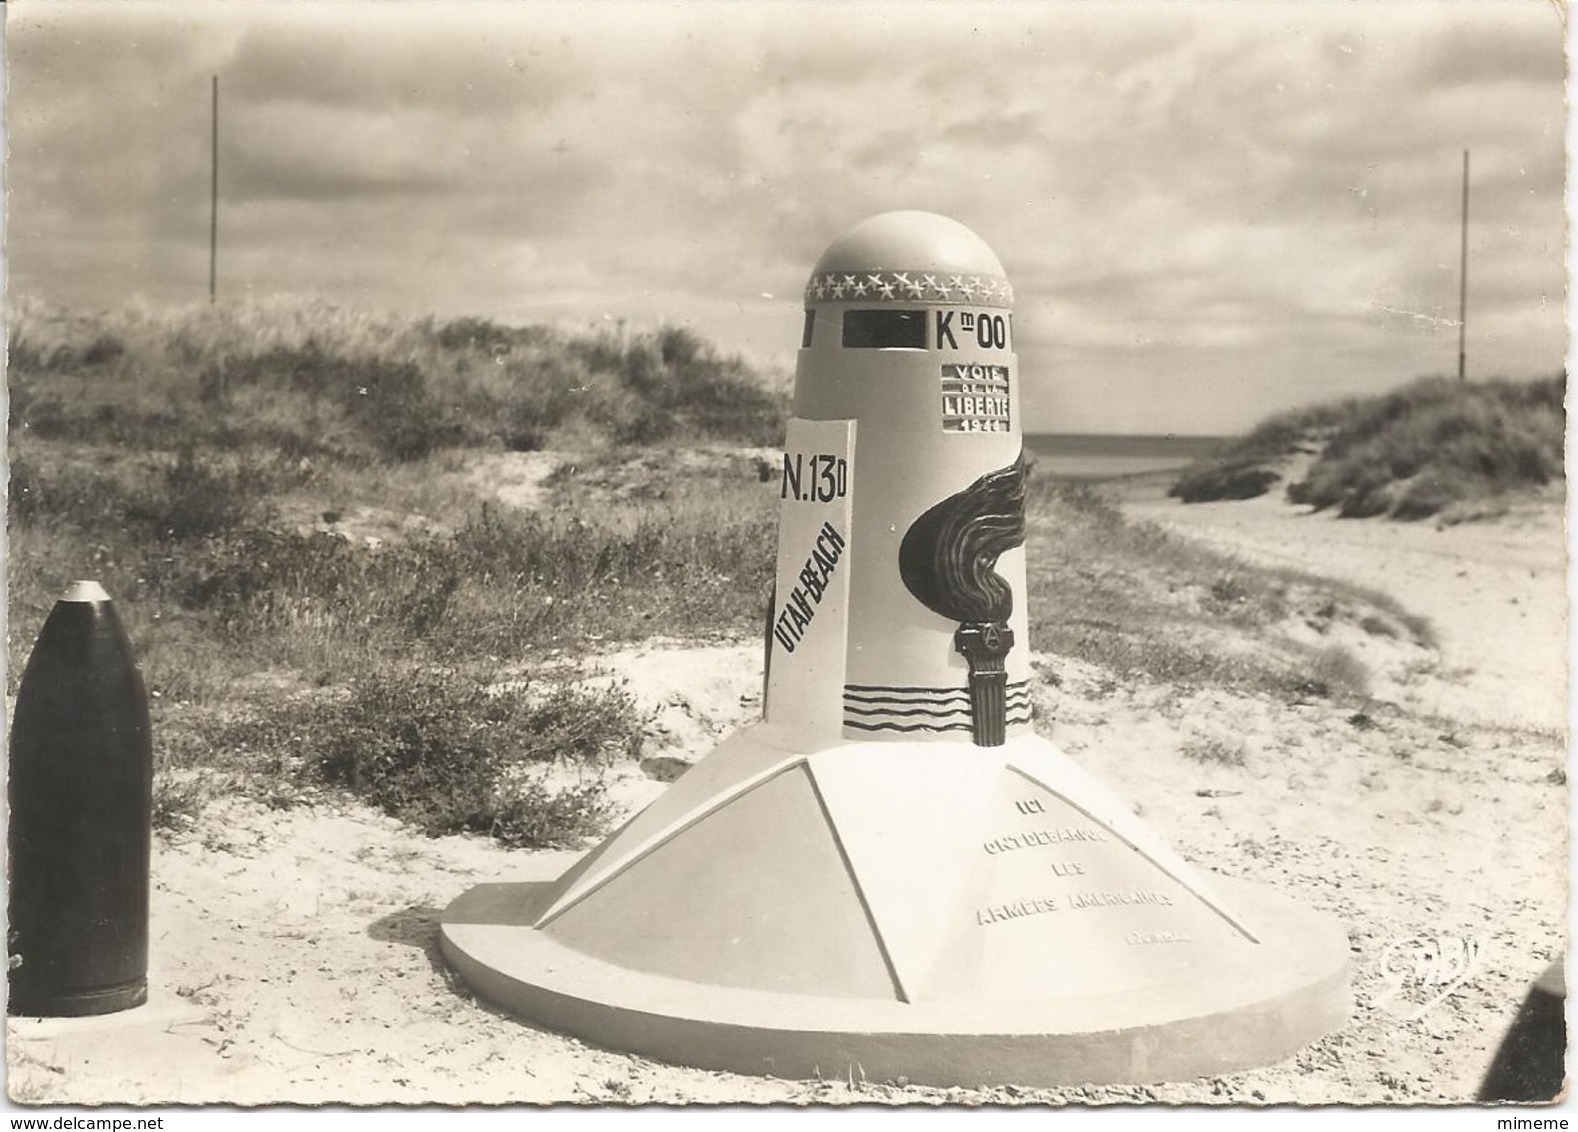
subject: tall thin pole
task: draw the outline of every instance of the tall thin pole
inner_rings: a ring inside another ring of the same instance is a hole
[[[217,273],[217,219],[218,197],[218,150],[219,128],[219,79],[216,74],[212,80],[211,178],[210,254],[209,297],[211,305],[216,299]]]
[[[1459,350],[1458,355],[1458,375],[1460,382],[1466,380],[1466,306],[1468,259],[1469,159],[1469,150],[1465,149],[1463,155],[1462,203],[1461,218]]]

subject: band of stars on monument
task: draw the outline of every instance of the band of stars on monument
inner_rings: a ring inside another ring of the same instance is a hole
[[[940,275],[915,271],[895,271],[857,274],[833,272],[813,275],[806,288],[805,301],[853,299],[869,299],[885,301],[944,301],[1011,309],[1013,305],[1013,288],[1006,278],[988,275]]]

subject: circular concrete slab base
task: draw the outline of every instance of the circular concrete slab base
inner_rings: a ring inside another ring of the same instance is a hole
[[[872,1082],[898,1079],[934,1086],[1137,1084],[1214,1075],[1273,1063],[1346,1023],[1349,1011],[1349,943],[1339,924],[1260,886],[1213,876],[1223,895],[1254,919],[1261,933],[1253,962],[1131,992],[1022,1001],[1004,997],[920,1002],[790,994],[715,985],[635,971],[580,953],[533,927],[556,888],[550,884],[487,884],[463,894],[444,913],[440,936],[445,957],[480,998],[529,1020],[601,1046],[687,1066],[793,1079],[857,1075]]]

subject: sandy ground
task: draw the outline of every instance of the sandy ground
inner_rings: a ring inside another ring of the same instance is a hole
[[[1041,729],[1110,785],[1189,858],[1210,869],[1267,884],[1349,925],[1355,999],[1351,1024],[1276,1065],[1226,1077],[1131,1088],[935,1090],[856,1078],[793,1083],[678,1068],[591,1048],[479,1005],[448,972],[436,948],[437,915],[449,901],[477,882],[553,878],[575,854],[508,852],[475,838],[425,839],[360,806],[328,804],[275,811],[241,800],[214,807],[193,830],[155,845],[149,1005],[102,1019],[8,1021],[8,1095],[20,1104],[353,1103],[357,1104],[634,1103],[1447,1103],[1468,1101],[1529,984],[1565,946],[1567,802],[1561,670],[1565,600],[1560,515],[1552,509],[1485,526],[1448,528],[1336,522],[1266,503],[1183,506],[1143,497],[1126,503],[1132,512],[1243,553],[1384,587],[1437,624],[1442,656],[1377,672],[1382,701],[1366,713],[1215,692],[1120,686],[1099,671],[1054,657],[1039,658]],[[648,758],[622,771],[619,794],[632,808],[655,796],[678,770],[760,709],[760,646],[753,642],[693,650],[659,641],[597,659],[598,679],[623,679],[654,714]],[[1425,1010],[1427,987],[1389,982],[1385,961],[1430,942],[1474,956],[1466,976]],[[1205,747],[1235,754],[1224,761],[1190,757]]]
[[[1249,501],[1184,505],[1141,487],[1123,504],[1126,512],[1255,561],[1347,580],[1392,594],[1411,611],[1429,618],[1440,636],[1444,679],[1414,689],[1406,706],[1452,718],[1536,728],[1564,729],[1567,719],[1567,651],[1566,548],[1561,505],[1549,501],[1524,505],[1493,521],[1453,524],[1351,521],[1283,503],[1276,494]]]

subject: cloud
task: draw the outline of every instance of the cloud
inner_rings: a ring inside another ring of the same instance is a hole
[[[1536,3],[1506,4],[1474,0],[1454,10],[1452,23],[1440,29],[1422,49],[1412,79],[1427,86],[1482,88],[1486,86],[1504,84],[1548,89],[1559,86],[1565,78],[1562,15],[1556,4]]]
[[[1538,370],[1561,358],[1562,207],[1564,115],[1560,24],[1545,3],[1280,4],[800,2],[632,4],[602,2],[405,4],[23,0],[10,6],[12,286],[80,301],[108,302],[132,289],[172,298],[206,286],[209,80],[221,75],[222,280],[233,289],[300,291],[401,308],[692,318],[731,347],[792,349],[792,315],[768,317],[759,295],[795,296],[825,243],[868,213],[914,206],[958,216],[997,247],[1023,299],[1015,328],[1028,364],[1072,354],[1085,381],[1173,412],[1193,387],[1210,396],[1250,388],[1249,404],[1319,386],[1311,375],[1340,358],[1346,383],[1403,380],[1421,368],[1454,311],[1461,150],[1473,150],[1472,289],[1487,362]],[[1145,394],[1145,373],[1169,373]]]

